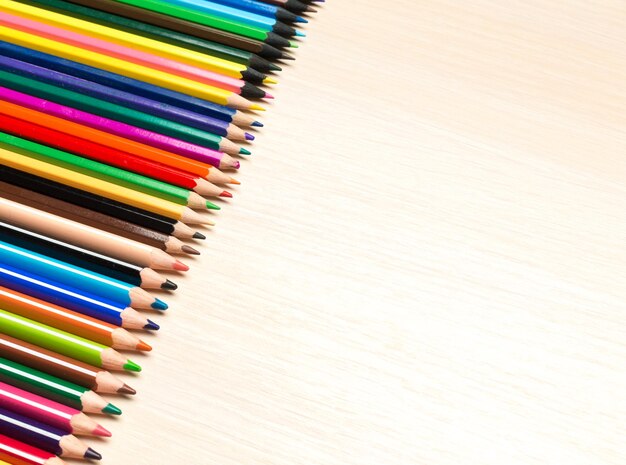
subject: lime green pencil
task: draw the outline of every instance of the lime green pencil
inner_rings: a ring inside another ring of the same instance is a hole
[[[220,210],[219,206],[207,201],[200,195],[192,191],[125,170],[59,150],[5,133],[0,132],[0,146],[7,149],[74,171],[151,195],[182,205],[188,206],[192,208],[206,208]]]
[[[101,396],[86,388],[62,379],[25,366],[0,357],[0,381],[47,398],[88,413],[101,413],[118,415],[122,413],[120,409],[104,400]]]
[[[11,313],[0,308],[0,326],[2,333],[53,351],[98,367],[114,370],[141,371],[141,367],[132,361],[127,359],[115,350],[106,346],[66,332]]]

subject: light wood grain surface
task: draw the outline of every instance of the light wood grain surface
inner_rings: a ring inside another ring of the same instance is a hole
[[[99,445],[107,465],[535,465],[623,465],[626,458],[626,378],[624,374],[626,321],[626,191],[626,3],[617,0],[425,1],[328,0],[307,29],[309,36],[297,53],[299,59],[282,73],[275,104],[267,113],[251,158],[244,163],[235,199],[222,212],[188,278],[179,278],[182,290],[174,297],[150,356],[138,358],[145,371],[130,382],[140,391],[136,398],[117,402],[126,412],[118,420],[104,420],[116,437]]]

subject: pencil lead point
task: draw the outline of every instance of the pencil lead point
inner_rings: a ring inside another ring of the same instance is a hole
[[[123,394],[135,395],[136,394],[136,390],[128,385],[126,384],[125,383],[122,387],[117,390],[118,393]]]
[[[251,152],[245,148],[243,147],[241,147],[239,151],[239,154],[244,155],[251,155]]]
[[[107,437],[112,437],[112,433],[102,426],[98,424],[94,430],[93,429],[92,433],[94,436]]]
[[[241,164],[240,163],[239,161],[235,160],[232,165],[233,169],[238,169],[236,170],[240,169]]]
[[[145,325],[144,325],[143,329],[150,330],[155,330],[155,331],[160,329],[160,326],[156,323],[148,319],[148,323]]]
[[[299,45],[294,41],[289,41],[289,46],[292,48],[299,48]]]
[[[251,124],[252,127],[264,127],[264,124],[258,121],[253,121]]]
[[[206,200],[206,205],[207,209],[214,210],[221,210],[221,207],[211,202],[207,201]]]
[[[136,349],[140,351],[145,351],[147,352],[152,351],[152,346],[141,340],[140,340],[138,344],[136,345]]]
[[[242,183],[236,179],[231,177],[229,181],[227,182],[230,184],[240,185]]]
[[[218,196],[222,197],[231,198],[233,197],[231,193],[227,191],[224,191]]]
[[[143,370],[142,369],[139,365],[132,361],[131,360],[127,359],[126,363],[123,366],[124,370],[125,370],[133,372],[140,372]]]
[[[249,133],[245,132],[244,134],[245,138],[245,140],[250,141],[251,141],[255,140],[255,136]]]
[[[295,60],[296,58],[292,55],[285,52],[282,52],[282,54],[281,59],[290,60]]]
[[[173,269],[179,271],[188,271],[189,269],[189,267],[183,263],[178,260],[176,260],[173,266]]]
[[[268,66],[270,70],[275,71],[282,71],[282,68],[274,63],[272,63],[270,62]]]
[[[155,298],[155,300],[151,305],[152,308],[154,309],[163,311],[168,309],[168,305],[165,302],[158,298]]]
[[[249,109],[252,110],[265,111],[265,108],[260,105],[254,103],[252,103]]]
[[[174,282],[168,279],[162,284],[161,285],[161,289],[170,290],[175,290],[179,287]]]
[[[275,97],[271,94],[267,92],[265,92],[265,94],[263,98],[270,99],[274,99]]]
[[[264,84],[278,84],[278,82],[275,78],[268,76],[263,81]]]
[[[295,36],[298,37],[306,37],[306,34],[304,32],[297,30],[295,32]]]
[[[200,252],[192,247],[188,246],[189,245],[185,245],[181,248],[183,252],[192,255],[200,255]]]
[[[296,16],[295,21],[295,22],[304,23],[308,23],[308,20],[300,16]]]
[[[100,460],[102,459],[102,455],[90,447],[88,447],[84,455],[85,460],[86,459],[95,460]]]
[[[123,413],[122,412],[119,408],[114,405],[110,403],[109,403],[102,409],[102,413],[116,415],[120,415]]]
[[[207,237],[203,234],[199,232],[194,232],[193,236],[191,236],[195,239],[205,240],[206,238]]]

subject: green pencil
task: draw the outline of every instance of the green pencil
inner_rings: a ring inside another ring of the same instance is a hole
[[[0,132],[0,146],[52,164],[91,176],[119,185],[149,194],[175,203],[193,208],[207,208],[219,211],[220,207],[206,200],[195,192],[141,175],[82,157],[18,137]]]
[[[8,360],[0,357],[0,380],[8,384],[42,396],[88,413],[101,413],[117,415],[122,414],[121,410],[112,404],[105,401],[101,396],[86,388],[59,378]]]
[[[141,367],[132,361],[127,359],[114,349],[41,323],[16,315],[0,308],[0,326],[2,333],[47,349],[94,366],[112,370],[141,371]]]
[[[224,137],[210,132],[195,128],[113,103],[76,92],[4,71],[0,71],[0,85],[24,93],[83,111],[155,132],[215,150],[221,151],[233,155],[251,153]]]

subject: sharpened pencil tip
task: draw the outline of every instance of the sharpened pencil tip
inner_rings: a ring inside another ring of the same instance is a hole
[[[152,346],[141,340],[140,340],[138,344],[136,345],[136,349],[140,351],[145,351],[147,352],[152,351]]]
[[[191,255],[200,255],[200,252],[192,247],[191,247],[187,245],[183,245],[181,249],[184,252]]]
[[[249,133],[245,132],[244,134],[245,138],[245,140],[250,141],[251,141],[255,140],[255,136]]]
[[[109,403],[102,409],[102,413],[116,415],[120,415],[123,413],[122,412],[119,408],[114,405],[110,403]]]
[[[160,328],[160,326],[156,323],[148,319],[148,323],[142,327],[147,330],[159,330]]]
[[[265,92],[265,94],[263,98],[270,99],[274,99],[275,97],[271,94],[267,92]]]
[[[239,151],[239,154],[244,155],[251,155],[251,152],[245,148],[243,147],[241,147]]]
[[[252,110],[265,111],[265,108],[260,105],[253,103],[252,105],[251,103],[250,110]]]
[[[94,436],[107,437],[112,437],[112,433],[102,426],[101,425],[97,425],[95,429],[91,432]]]
[[[292,48],[299,48],[299,46],[296,42],[292,41],[289,41],[289,46]]]
[[[274,63],[272,63],[270,62],[268,66],[270,70],[275,71],[282,71],[282,68]]]
[[[251,124],[252,127],[264,127],[264,124],[258,121],[253,121]]]
[[[282,54],[281,59],[288,60],[295,60],[296,58],[292,55],[288,53],[284,52],[282,52]]]
[[[168,309],[168,305],[165,302],[158,298],[155,298],[155,300],[151,305],[152,308],[154,309],[163,311]]]
[[[295,36],[298,37],[306,37],[306,34],[304,32],[297,30],[295,32]]]
[[[278,84],[278,82],[275,78],[268,76],[263,81],[264,84]]]
[[[219,196],[221,197],[232,198],[233,196],[230,192],[226,191],[223,191]]]
[[[176,260],[173,266],[173,269],[179,271],[188,271],[189,269],[189,267],[183,263],[178,260]]]
[[[118,393],[123,394],[135,395],[136,394],[136,390],[128,385],[126,384],[125,383],[122,387],[117,390]]]
[[[170,290],[175,290],[179,287],[174,282],[168,279],[162,284],[161,285],[161,289]]]
[[[214,210],[221,210],[221,207],[211,202],[207,201],[206,200],[206,205],[207,209]]]
[[[102,455],[90,447],[88,447],[84,455],[85,460],[86,459],[95,460],[100,460],[102,459]]]
[[[240,167],[241,165],[239,161],[234,161],[233,166],[232,164],[233,169],[238,169],[236,170],[240,169]]]
[[[205,240],[206,238],[207,237],[203,234],[199,232],[194,232],[193,236],[191,236],[195,239]]]
[[[296,16],[295,21],[295,22],[304,23],[308,23],[308,20],[300,16]]]
[[[240,185],[242,183],[236,179],[231,177],[229,181],[227,182],[230,184]]]
[[[143,370],[142,369],[139,365],[132,361],[127,359],[126,363],[123,365],[123,369],[128,371],[135,372],[140,372]]]

